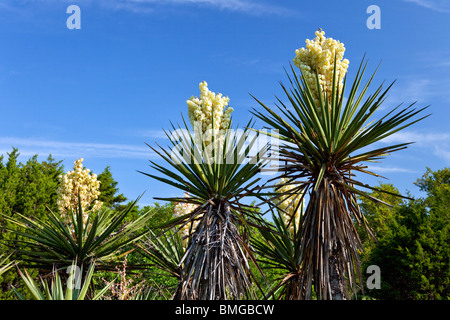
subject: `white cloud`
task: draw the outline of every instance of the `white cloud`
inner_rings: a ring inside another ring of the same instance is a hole
[[[117,10],[125,10],[137,13],[148,13],[155,12],[160,8],[174,6],[197,6],[215,8],[215,9],[232,11],[255,15],[269,14],[280,15],[292,14],[292,10],[289,10],[278,5],[268,4],[268,3],[255,0],[80,0],[76,3],[81,6],[83,5],[95,3],[99,4],[105,7]],[[73,0],[34,0],[33,3],[37,2],[50,4],[60,2],[62,1],[68,3],[73,4]],[[0,6],[0,10],[3,7],[7,8],[14,7],[14,0],[8,0]]]
[[[134,10],[145,9],[150,9],[156,6],[181,5],[195,5],[216,8],[222,10],[226,10],[240,12],[257,15],[262,14],[286,14],[290,12],[288,10],[279,6],[263,3],[261,1],[249,0],[163,0],[109,0],[103,2],[109,5],[121,6],[124,8],[133,8]]]
[[[450,137],[450,133],[422,133],[411,131],[400,131],[386,138],[381,141],[382,142],[390,144],[405,143],[413,142],[418,145],[424,146],[428,146],[434,144],[449,141]]]
[[[447,0],[402,0],[408,2],[412,2],[420,6],[436,11],[440,12],[449,13],[450,11],[450,2]]]
[[[446,161],[446,163],[450,164],[450,148],[447,146],[444,147],[436,146],[434,148],[434,154],[435,154]]]
[[[0,150],[1,154],[6,154],[6,152],[10,152],[12,147],[18,148],[21,155],[29,156],[37,154],[42,155],[52,154],[52,156],[65,157],[87,157],[110,158],[142,158],[149,159],[155,156],[151,149],[145,145],[141,146],[122,144],[114,144],[75,142],[69,142],[50,140],[31,138],[0,137]]]
[[[427,133],[423,133],[411,131],[402,131],[394,134],[380,141],[380,143],[391,144],[389,145],[397,144],[413,142],[415,146],[426,152],[428,157],[437,157],[444,160],[448,165],[450,162],[450,133],[442,132]]]
[[[391,104],[398,104],[403,103],[408,104],[412,103],[416,101],[422,104],[432,98],[438,95],[442,97],[442,92],[441,87],[442,83],[437,83],[434,81],[426,78],[422,76],[413,76],[409,75],[406,79],[399,81],[393,86],[389,92],[387,101]]]
[[[407,168],[393,167],[373,166],[372,165],[367,167],[367,169],[375,173],[393,173],[397,172],[402,173],[417,173],[417,171],[408,169]]]

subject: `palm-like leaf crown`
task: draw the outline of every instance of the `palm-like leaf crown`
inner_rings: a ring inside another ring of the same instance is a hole
[[[171,227],[176,225],[180,228],[191,226],[190,238],[184,255],[181,262],[182,268],[180,284],[175,299],[238,299],[244,297],[252,297],[249,261],[252,257],[247,245],[248,241],[245,230],[249,220],[256,218],[251,207],[241,201],[246,196],[251,195],[259,178],[254,177],[265,162],[258,157],[248,159],[251,149],[255,146],[257,136],[250,138],[250,129],[243,129],[240,136],[231,130],[231,108],[224,109],[228,103],[228,98],[211,92],[206,88],[206,82],[201,82],[200,87],[202,95],[198,98],[193,97],[188,101],[189,115],[194,132],[193,134],[184,120],[184,128],[172,126],[173,130],[167,133],[171,144],[170,150],[152,148],[171,167],[170,169],[151,161],[152,167],[163,175],[144,174],[175,187],[189,194],[187,198],[155,198],[160,199],[193,204],[193,210],[183,215],[179,215],[164,226]],[[261,148],[260,156],[266,148]]]
[[[123,222],[139,199],[130,204],[120,213],[107,208],[103,208],[91,214],[86,217],[81,206],[73,212],[68,212],[69,222],[66,217],[48,210],[48,220],[30,218],[18,213],[13,218],[0,213],[0,217],[16,225],[19,228],[4,228],[23,238],[24,245],[22,249],[14,250],[14,256],[22,261],[26,267],[40,268],[48,271],[52,269],[54,264],[58,267],[66,266],[74,260],[83,265],[87,264],[95,258],[99,264],[98,268],[110,269],[125,247],[143,237],[148,231],[146,224],[155,212],[150,210],[142,214],[139,218],[124,226]]]
[[[298,188],[290,191],[291,200],[301,193],[301,200],[308,194],[309,200],[305,212],[299,224],[300,235],[297,244],[300,248],[300,256],[302,275],[300,285],[302,298],[311,298],[313,294],[313,286],[319,299],[342,298],[349,298],[351,293],[357,290],[357,279],[361,282],[358,253],[363,248],[353,223],[363,223],[369,233],[370,231],[357,203],[357,195],[368,197],[377,202],[363,188],[375,189],[356,179],[356,173],[362,173],[378,176],[376,173],[369,171],[365,162],[379,160],[392,152],[405,148],[408,143],[368,149],[376,142],[424,118],[416,120],[411,119],[424,109],[416,110],[410,106],[398,111],[399,106],[377,120],[370,120],[385,99],[386,95],[392,84],[384,91],[381,84],[374,93],[365,98],[367,91],[376,71],[359,91],[367,63],[362,62],[348,94],[344,100],[347,77],[342,78],[342,69],[339,70],[339,63],[334,63],[339,56],[336,52],[320,53],[332,60],[332,76],[331,80],[319,74],[320,68],[310,68],[311,72],[306,73],[304,68],[300,67],[300,73],[291,66],[292,76],[287,75],[292,88],[288,89],[281,84],[290,106],[278,99],[276,112],[259,101],[265,112],[254,109],[252,113],[279,132],[278,138],[283,142],[280,148],[281,175],[273,179],[285,178],[288,183],[296,183]],[[316,82],[312,85],[311,78]]]

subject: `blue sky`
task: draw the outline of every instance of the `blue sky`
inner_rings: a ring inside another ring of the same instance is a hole
[[[132,200],[146,190],[140,205],[153,203],[152,197],[177,196],[181,193],[143,175],[136,171],[152,172],[147,160],[159,160],[144,143],[168,145],[161,130],[170,128],[170,122],[181,122],[181,114],[187,115],[186,99],[199,95],[198,83],[207,80],[210,90],[229,96],[235,123],[245,124],[250,118],[250,109],[257,106],[250,93],[271,106],[276,95],[283,97],[278,81],[287,81],[284,70],[295,55],[295,49],[304,46],[306,38],[312,39],[320,26],[328,36],[342,41],[346,47],[345,57],[350,60],[349,75],[353,75],[364,54],[368,57],[370,72],[382,61],[372,89],[383,81],[397,80],[381,112],[388,110],[402,102],[408,104],[418,100],[418,106],[432,105],[428,110],[432,116],[383,142],[417,142],[373,167],[374,171],[387,177],[400,191],[420,195],[412,183],[425,172],[427,166],[436,171],[450,164],[450,129],[448,125],[450,94],[450,0],[333,1],[313,1],[199,0],[86,0],[82,1],[42,0],[0,0],[0,154],[6,155],[14,145],[20,150],[22,162],[37,153],[42,160],[50,154],[58,160],[63,160],[66,171],[72,168],[73,160],[83,157],[85,166],[98,174],[109,165],[122,193]],[[81,30],[69,30],[66,26],[67,6],[77,4],[81,10]],[[381,8],[381,29],[367,29],[366,22],[370,15],[365,10],[374,3]],[[361,177],[363,181],[377,184],[377,179]]]

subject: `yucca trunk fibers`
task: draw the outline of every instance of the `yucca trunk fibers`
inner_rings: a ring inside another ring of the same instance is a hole
[[[287,282],[285,286],[285,294],[284,296],[286,300],[300,300],[302,296],[301,283],[301,279],[298,274],[294,273],[288,276],[291,277],[285,282]]]
[[[303,284],[312,283],[319,299],[327,299],[340,300],[350,298],[347,293],[352,286],[348,283],[349,278],[354,280],[359,273],[359,265],[358,250],[362,249],[362,244],[352,221],[351,212],[358,209],[352,204],[356,204],[356,199],[346,189],[339,176],[330,170],[326,170],[321,182],[310,194],[310,199],[303,217],[303,225],[301,237],[301,251],[302,271],[301,276]],[[306,296],[311,296],[311,287],[306,285]],[[352,265],[356,266],[356,270],[344,261],[353,261]],[[355,217],[360,215],[354,212]]]
[[[237,220],[231,211],[229,202],[215,204],[212,200],[212,203],[205,207],[203,216],[191,238],[183,260],[184,264],[179,285],[174,298],[178,300],[221,300],[247,298],[251,297],[250,291],[251,283],[248,260],[243,247],[243,242],[237,226]],[[241,296],[243,292],[247,293],[246,297]]]

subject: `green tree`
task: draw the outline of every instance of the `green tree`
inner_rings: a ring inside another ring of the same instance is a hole
[[[20,154],[17,148],[13,148],[11,152],[7,153],[8,159],[4,163],[4,157],[0,155],[0,213],[5,216],[12,217],[19,213],[31,218],[45,219],[47,209],[56,210],[57,193],[56,192],[59,185],[59,181],[58,177],[63,173],[63,167],[60,161],[56,161],[51,155],[44,161],[38,161],[37,155],[32,156],[24,165],[17,160]],[[15,226],[3,219],[0,223],[0,243],[1,241],[0,253],[8,251],[25,249],[25,244],[20,241],[21,237],[5,231],[5,228],[15,229]],[[21,280],[13,268],[0,276],[0,299],[6,299],[14,297],[11,290],[11,286],[16,284]]]
[[[428,167],[426,173],[419,179],[415,183],[421,190],[427,194],[426,205],[430,208],[438,209],[442,207],[438,205],[440,201],[446,203],[450,197],[450,169],[448,168],[440,169],[442,170],[433,171]]]
[[[3,156],[0,157],[0,195],[0,212],[9,215],[19,212],[30,217],[40,217],[45,215],[46,207],[56,210],[57,193],[57,189],[59,185],[59,176],[64,173],[61,161],[57,162],[50,155],[45,161],[39,162],[36,155],[32,157],[24,164],[18,162],[19,153],[17,148],[13,148],[12,152],[8,154],[8,161],[3,165]]]
[[[117,186],[118,182],[114,179],[110,170],[110,166],[107,166],[102,173],[97,176],[97,178],[100,182],[100,195],[98,200],[103,202],[103,204],[113,209],[117,209],[122,205],[120,204],[124,202],[128,199],[122,194],[118,194],[119,190]]]
[[[392,184],[388,184],[380,183],[378,190],[374,190],[370,195],[382,202],[369,201],[370,199],[363,197],[359,197],[361,211],[363,216],[367,221],[373,232],[374,238],[369,235],[362,224],[356,226],[357,229],[364,247],[364,251],[367,252],[376,245],[376,239],[387,234],[390,231],[389,224],[395,217],[395,210],[397,206],[405,203],[400,194],[399,190]]]
[[[448,209],[450,205],[450,169],[446,169],[435,171],[427,170],[423,177],[417,180],[416,185],[426,193],[426,197],[398,204],[391,211],[392,215],[377,235],[380,242],[368,254],[365,265],[376,265],[380,267],[381,273],[381,290],[370,290],[369,295],[381,299],[450,299],[450,222]],[[372,210],[371,214],[379,220],[384,219],[382,211]]]

